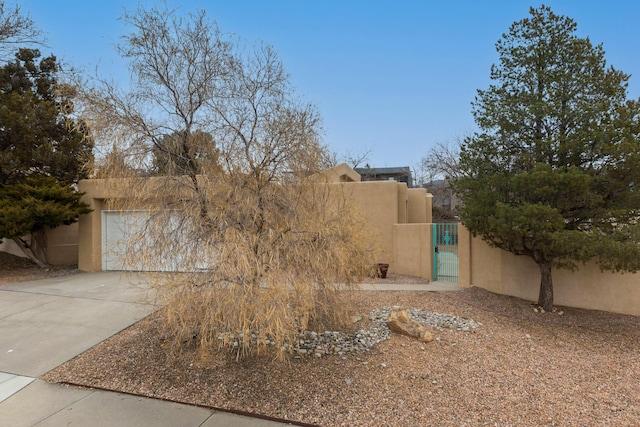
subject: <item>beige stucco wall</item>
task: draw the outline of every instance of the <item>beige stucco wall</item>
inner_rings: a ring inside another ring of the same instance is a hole
[[[408,223],[408,187],[404,184],[393,181],[388,183],[396,184],[396,189],[398,193],[397,198],[397,211],[398,209],[397,219],[396,223],[403,224]]]
[[[389,273],[396,272],[395,260],[393,258],[393,226],[398,223],[398,191],[396,182],[378,181],[367,181],[369,182],[347,183],[342,184],[346,196],[352,198],[359,207],[369,223],[373,232],[377,233],[383,254],[383,258],[375,261],[390,264]]]
[[[53,265],[59,265],[76,264],[78,261],[78,223],[74,223],[69,225],[63,225],[52,229],[48,229],[46,233],[49,262]],[[0,251],[7,252],[20,257],[27,257],[20,248],[11,240],[4,240],[0,245]],[[26,238],[28,241],[28,235]]]
[[[47,239],[48,255],[50,263],[54,265],[76,264],[78,261],[78,247],[79,225],[77,222],[72,224],[58,227],[47,230]]]
[[[378,234],[383,257],[376,261],[390,264],[389,272],[417,276],[431,279],[431,267],[426,264],[431,262],[428,255],[421,258],[421,254],[430,249],[431,231],[425,221],[430,220],[431,206],[431,200],[424,189],[408,189],[406,184],[393,181],[368,181],[364,182],[350,182],[339,184],[346,196],[352,198],[357,204],[368,221],[372,229]],[[417,227],[405,227],[413,223]]]
[[[79,191],[85,193],[81,199],[90,206],[93,212],[79,217],[79,233],[78,242],[79,246],[78,263],[78,268],[83,271],[94,272],[102,270],[102,210],[105,209],[105,201],[109,196],[107,188],[103,180],[81,180],[79,183]]]
[[[537,301],[540,278],[539,270],[534,261],[527,257],[517,256],[505,251],[491,247],[479,238],[472,238],[466,229],[459,229],[459,284],[478,286],[493,292],[517,297],[532,301]],[[579,265],[579,269],[575,272],[559,269],[553,270],[554,300],[556,305],[600,310],[625,314],[640,315],[640,274],[601,272],[596,262],[590,262],[584,265]]]
[[[472,286],[471,281],[471,269],[472,257],[471,244],[472,242],[471,235],[468,231],[462,224],[458,224],[457,230],[458,242],[458,284],[463,287],[468,287]]]
[[[395,271],[400,272],[403,274],[417,277],[432,278],[433,264],[431,252],[432,228],[430,224],[423,223],[421,224],[396,224],[394,227],[394,246],[393,261],[395,265]]]
[[[412,188],[407,191],[408,202],[407,223],[413,224],[418,223],[431,223],[431,211],[426,190],[423,188]]]

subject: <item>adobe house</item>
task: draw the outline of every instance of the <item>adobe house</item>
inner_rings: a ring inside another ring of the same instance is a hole
[[[409,275],[431,279],[432,269],[431,242],[431,195],[421,188],[408,188],[406,183],[393,180],[363,182],[360,175],[344,163],[316,175],[314,179],[331,186],[340,186],[343,193],[356,201],[374,229],[379,233],[381,249],[385,255],[384,259],[378,261],[390,264],[389,272]],[[79,251],[78,268],[84,271],[99,271],[118,268],[109,259],[108,254],[113,252],[113,246],[117,240],[113,233],[122,233],[124,227],[118,227],[118,222],[128,215],[140,215],[142,211],[120,212],[108,211],[106,201],[110,199],[116,199],[118,195],[110,194],[103,180],[82,180],[79,184],[79,190],[85,193],[82,200],[93,209],[92,213],[79,217]]]
[[[357,202],[372,225],[379,233],[381,246],[386,258],[379,261],[390,263],[390,272],[432,279],[433,272],[433,251],[432,196],[423,188],[410,188],[404,183],[396,181],[362,181],[360,175],[344,163],[316,175],[318,181],[337,188]],[[73,263],[77,258],[80,271],[100,271],[114,268],[107,256],[114,223],[128,215],[144,215],[144,209],[133,212],[108,211],[106,200],[117,199],[118,195],[110,194],[103,180],[84,180],[79,183],[79,190],[86,193],[82,199],[93,209],[92,213],[80,217],[79,223],[53,229],[49,237],[51,263]],[[490,246],[458,224],[456,233],[458,242],[457,260],[459,286],[476,286],[498,293],[535,301],[539,282],[539,271],[533,261]],[[640,315],[640,273],[621,274],[601,271],[594,262],[588,262],[576,271],[554,270],[555,304],[635,315]]]

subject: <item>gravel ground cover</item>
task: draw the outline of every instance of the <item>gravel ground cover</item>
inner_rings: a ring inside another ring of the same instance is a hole
[[[343,332],[349,336],[380,327],[379,317],[392,306],[414,308],[413,314],[432,327],[436,340],[426,344],[394,334],[372,345],[356,346],[351,351],[319,352],[294,353],[287,363],[275,362],[268,355],[239,362],[225,353],[204,354],[187,345],[179,352],[170,352],[157,312],[44,376],[47,381],[71,383],[207,406],[237,410],[324,426],[625,426],[640,425],[640,317],[560,307],[556,313],[537,313],[529,302],[470,288],[459,292],[439,293],[401,292],[352,292],[348,296],[359,321]],[[324,336],[326,331],[315,331],[318,338]],[[317,351],[323,346],[314,342]]]

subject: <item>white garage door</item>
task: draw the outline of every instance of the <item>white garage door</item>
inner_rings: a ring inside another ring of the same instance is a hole
[[[149,211],[143,210],[111,211],[104,210],[102,214],[102,270],[108,271],[201,271],[210,269],[212,261],[215,257],[215,249],[208,248],[199,241],[192,241],[192,235],[187,231],[191,228],[187,225],[181,215],[172,215],[172,211],[166,211],[152,219]],[[157,244],[151,236],[164,235],[162,246]]]
[[[141,210],[139,211],[102,211],[102,270],[107,271],[172,271],[176,269],[173,263],[163,259],[159,256],[154,256],[153,243],[150,238],[146,237],[144,232],[146,227],[149,227],[149,220],[150,216],[148,211]]]

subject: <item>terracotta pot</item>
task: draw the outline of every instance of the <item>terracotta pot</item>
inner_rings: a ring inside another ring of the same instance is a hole
[[[382,263],[378,263],[376,266],[377,276],[379,278],[386,278],[389,266],[389,264]]]

